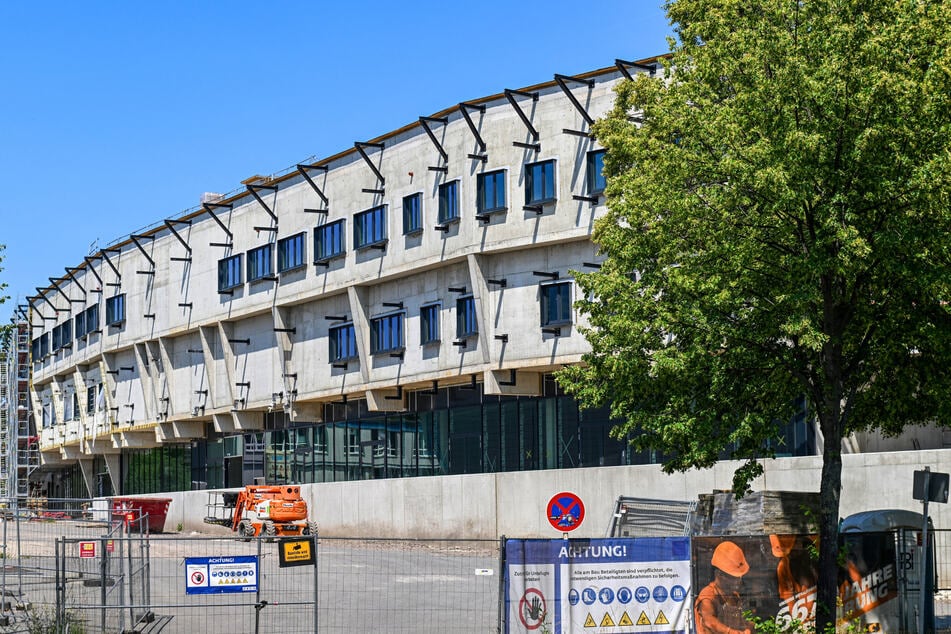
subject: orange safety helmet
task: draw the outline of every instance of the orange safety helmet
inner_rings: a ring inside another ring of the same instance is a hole
[[[723,541],[715,548],[711,561],[712,566],[733,577],[738,578],[743,577],[749,570],[749,566],[741,548],[731,541]]]

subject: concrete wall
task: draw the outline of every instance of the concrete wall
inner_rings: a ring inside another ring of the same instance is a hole
[[[620,495],[659,499],[693,500],[701,493],[730,488],[736,463],[722,462],[712,469],[671,475],[663,474],[658,465],[498,473],[304,485],[302,489],[322,534],[330,536],[403,537],[433,537],[495,539],[501,535],[526,538],[559,536],[544,517],[548,500],[559,491],[571,491],[579,495],[587,507],[584,523],[572,533],[572,537],[599,537],[605,535],[616,500]],[[951,450],[929,450],[916,452],[877,453],[845,456],[840,513],[842,517],[864,510],[896,508],[921,512],[922,504],[912,498],[913,472],[929,465],[933,471],[951,471]],[[754,490],[818,491],[821,468],[820,457],[777,459],[766,463],[766,474],[754,484]],[[191,491],[162,494],[173,499],[166,527],[174,531],[180,522],[184,531],[227,532],[223,529],[203,524],[208,491]],[[930,513],[937,528],[951,528],[951,511],[946,504],[930,504]]]

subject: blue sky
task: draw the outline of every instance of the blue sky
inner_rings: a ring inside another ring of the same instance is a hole
[[[670,30],[659,0],[508,2],[311,2],[0,2],[0,172],[5,190],[0,199],[0,243],[7,245],[0,275],[10,299],[0,310],[4,321],[18,301],[80,263],[93,244],[103,245],[197,205],[202,191],[231,192],[249,175],[275,173],[311,157],[324,158],[457,103],[552,79],[553,73],[574,74],[612,65],[616,58],[633,60],[667,52]]]

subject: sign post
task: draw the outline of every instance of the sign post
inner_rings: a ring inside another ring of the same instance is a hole
[[[949,473],[931,472],[930,467],[926,466],[923,471],[914,471],[913,492],[913,498],[923,501],[923,516],[922,539],[919,591],[919,632],[925,632],[925,623],[926,591],[931,574],[930,565],[931,561],[928,540],[929,511],[928,507],[929,501],[948,503]]]

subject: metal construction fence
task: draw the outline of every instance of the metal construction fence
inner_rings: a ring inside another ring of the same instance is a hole
[[[378,539],[313,536],[286,539],[242,538],[229,533],[216,535],[148,534],[148,519],[109,509],[94,510],[88,500],[47,500],[41,504],[0,506],[0,632],[59,632],[63,633],[200,632],[204,634],[279,631],[290,634],[384,631],[394,634],[428,632],[498,633],[511,625],[505,601],[508,596],[504,581],[507,560],[505,540]],[[951,530],[939,529],[930,533],[935,549],[936,590],[935,612],[939,631],[951,626]],[[289,548],[311,553],[312,559],[289,561]],[[586,540],[564,540],[563,545],[585,547]],[[905,543],[898,531],[895,543]]]
[[[2,533],[0,583],[0,632],[124,633],[129,632],[200,632],[204,634],[274,631],[291,634],[373,631],[402,632],[499,632],[499,542],[492,540],[422,540],[308,537],[289,539],[245,538],[229,535],[147,534],[148,518],[107,511],[93,511],[87,501],[49,501],[40,506],[11,506],[0,510]],[[288,549],[310,550],[314,557],[303,565],[291,565],[286,555]]]

